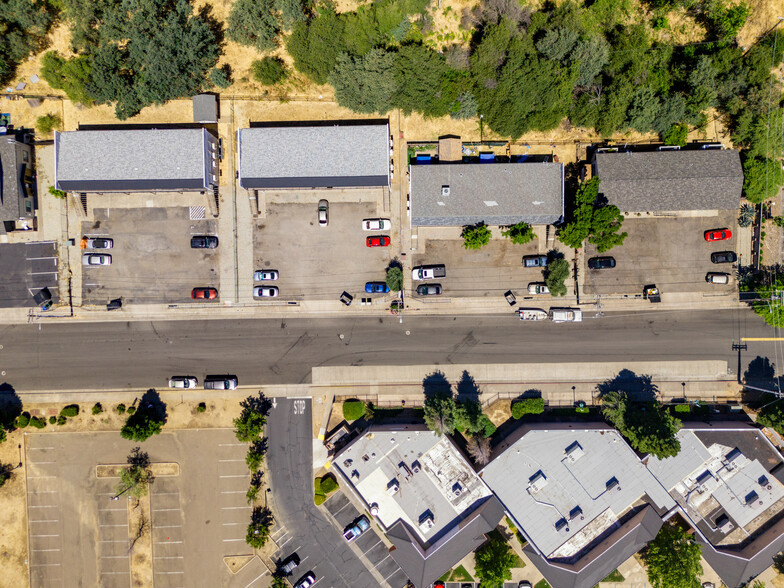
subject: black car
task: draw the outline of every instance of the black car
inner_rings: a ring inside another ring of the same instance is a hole
[[[616,260],[612,257],[595,257],[588,260],[588,265],[589,269],[608,269],[616,267]]]
[[[300,563],[300,559],[296,552],[292,554],[280,562],[279,568],[280,572],[286,576],[291,575],[293,571],[297,568]]]
[[[218,247],[219,242],[217,236],[193,236],[190,243],[191,247],[197,249],[214,249]]]
[[[735,252],[729,251],[723,251],[721,252],[715,252],[711,254],[711,262],[715,264],[728,263],[732,263],[736,262],[737,256]]]

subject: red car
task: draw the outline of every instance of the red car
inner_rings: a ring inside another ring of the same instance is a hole
[[[191,295],[192,299],[216,299],[218,295],[217,289],[213,288],[194,288]]]
[[[385,247],[390,245],[390,238],[387,236],[372,236],[367,238],[366,243],[368,247]]]
[[[710,242],[726,240],[730,239],[733,235],[729,229],[713,229],[705,232],[704,237],[706,241]]]

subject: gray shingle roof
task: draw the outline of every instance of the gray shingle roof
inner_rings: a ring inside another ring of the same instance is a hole
[[[550,224],[557,222],[563,216],[563,166],[559,163],[525,162],[521,163],[468,163],[417,165],[410,166],[411,212],[412,226],[462,226],[483,222],[489,225],[511,225],[522,221],[533,225]],[[449,196],[442,195],[443,186],[449,186]]]
[[[389,185],[389,128],[387,122],[370,124],[342,124],[336,121],[335,125],[321,126],[276,125],[272,124],[239,130],[239,171],[240,185],[247,189],[270,188],[313,188],[336,187],[381,187]]]
[[[495,497],[489,497],[454,528],[454,533],[448,534],[431,546],[423,548],[412,531],[402,522],[398,522],[390,528],[387,535],[395,547],[389,553],[417,588],[426,588],[470,553],[482,545],[486,540],[486,534],[496,528],[504,514],[503,507]]]
[[[207,93],[197,95],[192,98],[193,116],[194,122],[201,123],[215,123],[218,119],[218,98],[215,94]]]
[[[701,210],[733,210],[739,206],[743,181],[743,174],[738,152],[734,150],[686,150],[674,151],[597,153],[595,157],[595,172],[601,180],[599,190],[611,204],[616,204],[622,213]]]
[[[0,140],[0,221],[14,221],[24,217],[32,216],[24,211],[24,197],[31,198],[33,194],[26,194],[22,179],[23,167],[33,166],[31,146],[19,142],[13,135],[1,135]],[[26,164],[23,160],[23,152],[27,152],[29,160]]]
[[[57,189],[77,191],[112,191],[203,190],[210,185],[207,158],[207,132],[205,129],[154,129],[86,130],[55,133],[55,174]]]

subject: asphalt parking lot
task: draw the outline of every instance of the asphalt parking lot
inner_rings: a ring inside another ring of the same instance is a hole
[[[267,269],[279,270],[280,278],[275,282],[265,282],[279,288],[279,298],[286,300],[336,300],[344,290],[349,292],[359,304],[359,298],[372,296],[364,293],[364,284],[369,281],[384,281],[387,263],[399,253],[394,240],[389,247],[366,247],[367,236],[391,235],[385,231],[362,231],[362,219],[379,217],[375,205],[361,202],[329,202],[329,226],[321,228],[317,221],[317,202],[309,203],[271,203],[267,205],[266,218],[256,223],[254,234],[254,261],[256,270]],[[241,287],[253,288],[252,275],[240,280]],[[386,295],[376,294],[372,298],[382,298]]]
[[[115,433],[74,433],[26,435],[26,464],[31,582],[32,588],[56,586],[66,588],[84,586],[127,587],[130,582],[128,503],[123,499],[112,501],[119,478],[97,478],[96,465],[124,463],[133,445]],[[179,476],[158,476],[150,488],[153,570],[155,587],[222,586],[230,574],[222,560],[224,556],[250,554],[252,550],[243,542],[250,510],[245,498],[249,477],[244,458],[247,446],[237,442],[231,429],[163,433],[148,440],[143,447],[153,462],[175,462],[179,464]]]
[[[0,244],[0,268],[3,278],[0,282],[0,307],[6,308],[17,307],[32,307],[36,305],[32,297],[44,287],[49,288],[54,303],[58,303],[58,259],[56,242],[41,242],[39,243]]]
[[[615,257],[616,268],[590,271],[587,267],[587,259],[598,255],[595,246],[587,243],[585,255],[586,265],[582,272],[584,279],[583,292],[588,295],[607,294],[642,294],[644,285],[655,284],[662,293],[697,292],[719,294],[730,293],[736,289],[734,264],[713,264],[710,260],[711,253],[721,251],[735,251],[737,240],[737,224],[735,211],[724,211],[717,217],[659,218],[655,219],[631,218],[624,221],[623,228],[628,234],[624,244],[600,255]],[[708,243],[704,238],[705,230],[729,227],[733,234],[730,240]],[[722,285],[706,283],[705,277],[708,272],[722,272],[731,274],[730,284]]]
[[[190,248],[190,236],[217,234],[217,220],[191,219],[191,215],[200,217],[203,207],[179,207],[173,208],[99,209],[94,210],[95,222],[82,222],[82,235],[89,237],[107,237],[115,240],[111,250],[82,250],[82,254],[93,252],[110,254],[113,258],[110,266],[82,266],[83,300],[88,304],[103,304],[120,296],[127,302],[145,304],[191,302],[197,304],[217,303],[220,299],[219,276],[219,258],[221,247],[212,250]],[[191,290],[197,287],[212,287],[218,289],[219,299],[195,301],[191,299]]]
[[[503,297],[506,291],[511,290],[519,301],[527,295],[527,287],[530,282],[540,282],[544,280],[541,268],[524,268],[522,264],[522,256],[549,253],[539,243],[537,239],[524,245],[516,245],[498,235],[494,235],[490,242],[479,250],[465,250],[462,240],[427,240],[424,254],[416,254],[411,261],[413,266],[436,264],[446,265],[446,278],[436,279],[425,282],[413,282],[414,296],[416,286],[423,283],[440,283],[443,288],[443,298],[464,297]],[[438,296],[419,297],[419,299],[437,301]],[[560,245],[557,241],[553,250],[557,251]],[[571,291],[571,279],[567,283]],[[552,299],[546,295],[547,301]]]
[[[309,571],[313,572],[317,580],[315,586],[322,588],[334,588],[348,586],[355,588],[378,588],[380,583],[342,537],[342,529],[338,529],[313,502],[313,443],[311,399],[278,399],[268,418],[266,433],[269,439],[267,458],[277,528],[271,536],[279,550],[273,555],[277,562],[296,552],[302,561],[289,579],[293,584]]]

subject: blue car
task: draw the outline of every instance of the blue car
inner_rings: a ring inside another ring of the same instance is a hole
[[[389,289],[385,282],[367,282],[365,285],[365,293],[388,293]]]

